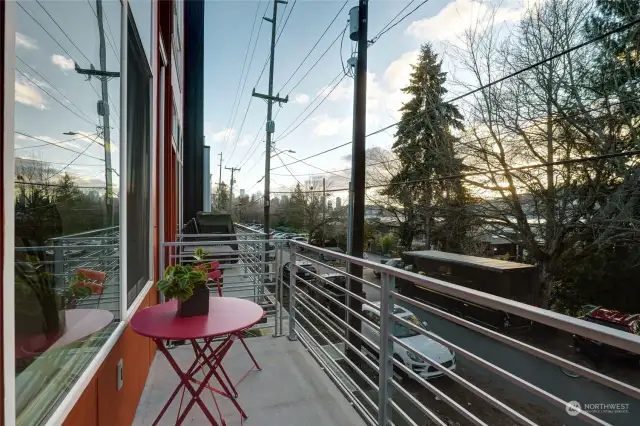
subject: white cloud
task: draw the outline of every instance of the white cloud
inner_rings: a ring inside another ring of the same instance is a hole
[[[384,72],[384,79],[389,88],[393,90],[400,90],[408,85],[410,75],[413,71],[412,66],[417,62],[419,55],[419,51],[413,51],[402,54],[402,56],[391,63]]]
[[[67,70],[73,70],[75,65],[73,60],[62,55],[53,54],[51,59],[53,64],[57,66],[61,69],[66,71]]]
[[[234,129],[230,128],[226,128],[222,130],[221,131],[215,132],[211,135],[211,138],[216,142],[221,142],[227,139],[231,139],[235,137],[236,133]]]
[[[301,105],[305,105],[309,103],[309,96],[306,94],[302,93],[298,93],[293,95],[293,103]]]
[[[326,86],[320,89],[317,94],[320,98],[324,98],[326,95],[328,101],[337,101],[349,99],[352,99],[353,95],[353,79],[345,79],[337,85]]]
[[[36,85],[23,78],[16,76],[15,83],[15,99],[16,101],[25,105],[34,107],[42,110],[46,108],[41,92]]]
[[[489,1],[475,0],[456,0],[446,5],[436,16],[412,22],[407,29],[407,33],[420,40],[427,41],[443,41],[456,42],[466,30],[472,27],[482,28],[503,23],[519,21],[523,16],[527,8],[522,2],[510,1],[503,2],[500,7],[493,7]],[[539,2],[539,0],[525,0],[524,3],[529,6]]]
[[[352,127],[352,117],[338,118],[331,117],[325,114],[321,116],[313,118],[314,125],[313,134],[316,136],[332,136],[346,131],[350,131]]]
[[[27,36],[19,32],[16,32],[15,38],[16,46],[18,46],[29,50],[33,50],[38,48],[36,41],[34,39]]]

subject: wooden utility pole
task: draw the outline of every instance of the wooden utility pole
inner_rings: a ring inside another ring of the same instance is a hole
[[[234,176],[234,172],[236,171],[240,171],[240,168],[226,167],[224,168],[231,171],[230,189],[229,196],[229,214],[233,214],[232,208],[233,204],[233,196]]]
[[[352,178],[353,192],[351,250],[349,254],[359,258],[363,258],[364,236],[365,185],[366,117],[366,101],[368,30],[368,0],[359,0],[357,32],[351,34],[351,39],[358,42],[358,52],[355,77],[355,89],[354,124],[352,158]],[[362,288],[362,283],[356,280],[349,280],[349,290],[365,298]],[[348,324],[355,330],[361,330],[361,322],[358,316],[348,313]],[[349,306],[354,312],[362,313],[362,302],[353,297],[349,297]],[[349,273],[362,279],[363,271],[362,266],[349,263],[348,268]],[[348,330],[347,335],[348,341],[358,349],[361,344],[359,337]],[[355,359],[359,354],[348,354]]]

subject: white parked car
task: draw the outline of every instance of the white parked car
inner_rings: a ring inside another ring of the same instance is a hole
[[[455,353],[441,344],[395,321],[392,334],[404,343],[452,371],[456,369]],[[441,376],[444,374],[434,366],[427,363],[425,359],[397,344],[393,345],[394,358],[425,379],[429,379]],[[395,315],[420,327],[426,329],[426,322],[422,322],[410,311],[395,304],[394,309]],[[380,325],[380,312],[370,306],[362,304],[363,315],[375,324]],[[380,341],[380,333],[366,322],[362,322],[362,332],[367,338],[376,343]],[[370,355],[375,356],[369,350],[365,349]],[[374,304],[379,307],[379,302]],[[374,358],[377,359],[377,353]]]

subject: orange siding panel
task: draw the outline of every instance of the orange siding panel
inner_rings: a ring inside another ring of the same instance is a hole
[[[98,382],[95,377],[90,383],[76,404],[67,417],[62,426],[72,426],[76,425],[91,426],[98,426]]]

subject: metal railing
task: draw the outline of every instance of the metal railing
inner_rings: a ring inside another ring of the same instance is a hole
[[[449,395],[425,376],[424,370],[446,377],[470,394],[507,416],[513,424],[538,425],[511,401],[505,402],[474,382],[474,378],[455,369],[461,359],[503,379],[557,409],[556,416],[568,416],[578,422],[598,425],[619,424],[604,420],[597,413],[575,408],[576,403],[556,395],[553,390],[527,381],[496,362],[491,362],[463,345],[453,342],[454,335],[439,335],[402,313],[402,308],[443,319],[513,349],[559,367],[556,371],[567,370],[588,380],[589,386],[604,385],[619,401],[582,401],[586,403],[640,401],[640,389],[634,386],[510,336],[399,293],[395,285],[398,278],[424,288],[527,319],[550,328],[577,335],[636,354],[640,354],[640,336],[614,329],[424,276],[298,242],[291,241],[289,280],[284,283],[286,299],[282,305],[289,312],[288,333],[289,339],[301,341],[369,424],[378,425],[399,424],[422,425],[427,420],[442,426],[451,424],[428,403],[431,398],[415,397],[415,389],[407,385],[409,378],[447,406],[466,424],[485,425],[493,423],[453,395]],[[381,272],[380,284],[348,274],[346,270],[321,262],[321,254]],[[400,336],[398,329],[450,351],[454,361],[441,363],[423,347]],[[361,283],[368,288],[367,297],[362,297],[323,275],[323,270]],[[350,297],[361,302],[364,308],[360,313],[349,306]],[[356,317],[362,324],[359,330],[352,327],[349,317]],[[296,261],[305,261],[315,268],[296,265]],[[399,355],[404,351],[412,362],[408,363]],[[603,387],[594,394],[603,395]],[[368,299],[379,299],[378,303]]]
[[[38,271],[50,274],[53,278],[56,291],[62,292],[66,288],[78,269],[86,269],[107,273],[103,291],[101,295],[94,294],[77,301],[76,307],[80,308],[95,307],[99,304],[101,308],[110,310],[118,319],[120,315],[119,269],[119,253],[120,235],[118,226],[112,227],[52,238],[46,241],[44,246],[30,245],[15,246],[16,263],[29,264]]]
[[[175,242],[162,242],[164,256],[161,259],[160,269],[164,270],[166,266],[194,262],[195,249],[201,248],[205,251],[207,260],[218,260],[223,273],[221,281],[222,295],[252,300],[261,305],[266,313],[263,323],[253,327],[251,331],[262,330],[266,333],[272,328],[274,335],[282,335],[281,305],[277,300],[277,295],[283,292],[277,287],[282,281],[277,278],[279,269],[277,253],[282,251],[283,241],[266,241],[264,234],[250,233],[238,228],[237,234],[178,234]],[[216,295],[218,291],[217,282],[211,282],[207,284],[212,295]]]

